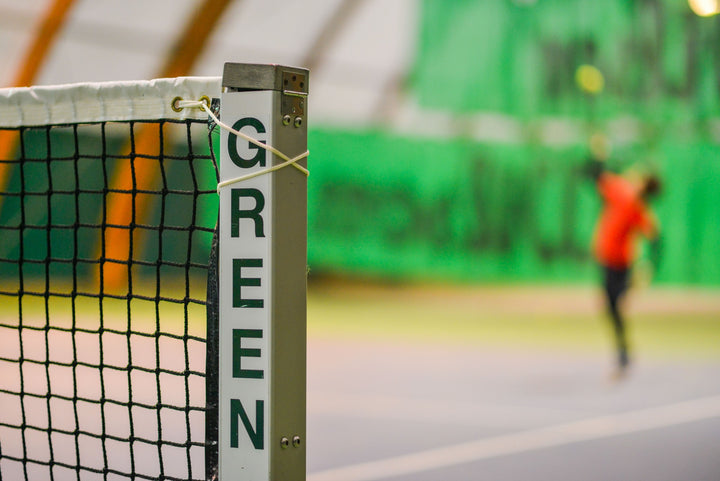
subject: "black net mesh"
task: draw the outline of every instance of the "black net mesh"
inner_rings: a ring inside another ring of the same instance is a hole
[[[173,121],[81,124],[0,130],[5,142],[14,142],[13,154],[0,159],[0,480],[205,479],[206,286],[210,251],[217,216],[216,169],[206,121]]]

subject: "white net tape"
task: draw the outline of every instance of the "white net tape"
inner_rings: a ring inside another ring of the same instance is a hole
[[[221,90],[221,77],[180,77],[169,79],[158,79],[146,81],[106,82],[0,89],[0,127],[13,127],[95,122],[171,119],[182,120],[190,118],[201,119],[207,118],[206,113],[199,109],[173,109],[173,99],[180,97],[184,98],[219,97]]]

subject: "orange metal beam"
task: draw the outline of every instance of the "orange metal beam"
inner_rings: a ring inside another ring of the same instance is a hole
[[[16,87],[29,86],[33,83],[49,51],[54,44],[58,33],[65,22],[66,16],[75,0],[55,0],[49,6],[38,25],[32,42],[24,57],[21,67],[13,80],[12,85]]]
[[[9,86],[14,87],[23,87],[32,85],[51,48],[55,43],[58,34],[66,19],[74,0],[54,0],[43,13],[36,26],[32,41],[23,55],[19,68]],[[0,160],[10,160],[17,146],[19,134],[15,131],[2,130],[0,134]],[[0,163],[0,191],[5,189],[9,181],[12,163]]]
[[[311,45],[301,63],[302,67],[311,70],[315,69],[322,61],[327,51],[335,42],[346,26],[354,17],[357,11],[363,4],[363,0],[343,0],[337,7],[326,23],[323,25],[314,41]]]
[[[118,292],[124,290],[128,280],[131,240],[137,239],[137,232],[129,229],[131,222],[142,223],[147,211],[151,196],[144,194],[137,194],[134,199],[129,190],[153,190],[160,175],[160,168],[155,162],[136,157],[131,168],[131,163],[123,163],[115,173],[110,189],[128,192],[109,194],[107,201],[107,224],[121,227],[107,227],[104,238],[105,258],[115,262],[104,262],[101,271],[105,292]],[[160,71],[158,77],[175,77],[189,75],[223,13],[232,0],[204,0],[196,9],[170,51],[166,62]],[[134,153],[126,149],[130,156],[139,154],[158,156],[160,151],[157,128],[137,128],[134,141]]]
[[[170,51],[168,59],[160,72],[160,77],[174,77],[188,75],[202,52],[206,43],[226,9],[233,0],[204,0],[197,9]]]

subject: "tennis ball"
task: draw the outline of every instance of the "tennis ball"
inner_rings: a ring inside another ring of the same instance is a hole
[[[604,86],[604,78],[599,69],[591,65],[585,64],[578,67],[575,73],[575,79],[578,86],[583,92],[595,95],[601,92]]]

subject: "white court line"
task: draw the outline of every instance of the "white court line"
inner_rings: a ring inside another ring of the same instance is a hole
[[[312,473],[308,476],[307,481],[369,481],[410,474],[511,454],[526,452],[545,448],[610,437],[677,425],[716,417],[720,417],[720,395],[678,403],[598,417],[580,421],[562,424],[437,448],[381,460],[368,462]]]

